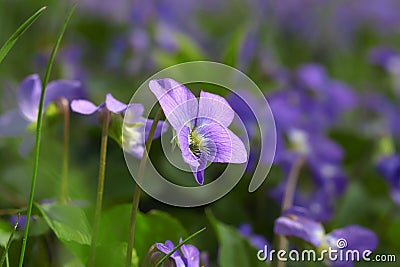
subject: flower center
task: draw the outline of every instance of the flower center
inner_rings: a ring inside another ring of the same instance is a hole
[[[195,130],[192,130],[188,136],[189,146],[190,151],[198,158],[200,157],[202,145],[202,136],[198,134],[197,134]]]

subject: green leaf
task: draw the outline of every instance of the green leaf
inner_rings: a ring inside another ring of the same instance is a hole
[[[12,231],[12,228],[10,224],[9,223],[2,220],[0,220],[0,245],[1,247],[5,247],[8,241],[10,235]]]
[[[117,243],[113,244],[101,245],[96,249],[96,253],[95,266],[98,267],[121,266],[125,266],[127,246],[127,242],[123,243]],[[132,260],[131,267],[135,267],[139,266],[139,260],[136,254],[136,250],[133,250]]]
[[[37,205],[47,223],[56,235],[61,241],[72,241],[77,243],[82,244],[90,245],[91,239],[91,233],[90,226],[88,222],[87,218],[83,210],[77,206],[54,203],[50,204]]]
[[[154,210],[146,214],[138,213],[135,232],[134,247],[140,260],[143,260],[151,246],[158,242],[165,242],[166,240],[170,240],[176,242],[182,237],[187,236],[187,233],[179,221],[166,213]],[[99,240],[101,244],[124,242],[128,242],[129,225],[131,209],[131,205],[127,204],[123,204],[114,207],[102,213],[102,220],[100,226],[100,235]]]
[[[80,259],[82,263],[86,263],[87,259],[87,254],[91,241],[91,229],[85,213],[80,207],[70,205],[66,205],[55,203],[47,204],[37,205],[37,206],[48,225],[52,230],[60,241],[64,243],[75,256]]]
[[[33,23],[42,13],[47,7],[46,8],[45,6],[40,9],[23,23],[6,42],[0,49],[0,63],[1,63],[10,50],[14,45],[18,39]]]
[[[207,211],[207,216],[211,223],[217,235],[219,243],[219,256],[218,258],[219,266],[223,267],[240,266],[247,267],[268,266],[266,262],[259,261],[257,257],[257,249],[250,245],[247,239],[243,238],[238,232],[236,228],[230,226],[218,221],[213,215],[210,211]]]

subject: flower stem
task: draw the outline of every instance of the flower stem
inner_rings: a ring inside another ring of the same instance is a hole
[[[12,230],[9,238],[7,243],[0,261],[0,267],[2,267],[4,263],[4,261],[8,262],[8,251],[10,247],[13,240],[13,237],[17,229],[20,218],[20,214],[19,213],[15,224]]]
[[[294,163],[292,166],[288,175],[287,182],[283,198],[282,207],[282,212],[286,210],[292,206],[299,176],[300,171],[306,159],[302,156],[300,156]],[[285,252],[288,248],[288,241],[285,236],[279,234],[278,239],[278,251],[281,250],[285,250]],[[285,267],[287,262],[283,261],[279,261],[278,259],[277,266],[280,267]]]
[[[68,178],[69,156],[69,150],[70,128],[70,114],[69,103],[67,99],[63,98],[61,98],[58,103],[63,115],[63,119],[64,123],[63,128],[63,162],[62,166],[61,189],[61,203],[65,204],[68,200]]]
[[[45,75],[43,82],[39,105],[37,120],[36,133],[35,151],[34,156],[34,162],[30,193],[28,206],[27,211],[27,217],[26,224],[22,241],[21,254],[20,253],[19,267],[22,267],[24,259],[27,242],[32,211],[34,199],[35,189],[37,177],[39,162],[39,157],[41,138],[43,116],[44,98],[47,85],[49,81],[50,75],[54,61],[56,53],[60,44],[65,31],[69,21],[75,9],[76,5],[75,3],[70,10],[65,20],[62,28],[60,32],[52,50],[48,63]]]
[[[148,154],[150,150],[154,134],[158,123],[163,113],[160,107],[156,115],[152,125],[147,139],[145,145],[146,152],[144,153],[139,166],[139,170],[138,177],[137,181],[135,185],[132,206],[130,222],[129,238],[127,250],[126,267],[131,267],[132,257],[132,253],[134,242],[134,234],[135,230],[136,220],[138,209],[140,199],[141,189],[140,185],[143,180],[146,163],[148,158]]]
[[[92,236],[91,245],[89,253],[89,258],[88,265],[89,267],[94,266],[95,260],[95,254],[98,236],[100,222],[101,216],[102,204],[104,188],[105,173],[106,165],[107,146],[108,138],[108,132],[110,120],[110,115],[111,117],[110,111],[105,108],[104,107],[103,111],[103,118],[102,116],[103,121],[102,130],[101,145],[100,152],[98,184],[96,204],[95,211],[94,223]]]

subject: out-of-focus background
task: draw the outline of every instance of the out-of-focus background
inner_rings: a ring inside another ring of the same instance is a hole
[[[375,233],[379,241],[375,253],[400,254],[400,162],[395,160],[400,130],[400,2],[395,0],[341,0],[337,1],[295,0],[266,1],[262,0],[171,0],[105,1],[83,0],[78,5],[69,25],[56,58],[51,80],[70,79],[81,81],[88,99],[97,104],[102,103],[107,92],[127,104],[135,90],[149,77],[163,68],[187,61],[206,60],[224,63],[240,70],[250,77],[264,93],[275,117],[278,139],[276,158],[268,178],[255,193],[248,193],[247,189],[252,169],[251,165],[238,186],[225,197],[206,207],[192,208],[177,208],[165,205],[143,194],[140,205],[141,211],[163,210],[179,221],[189,234],[207,225],[209,229],[191,242],[201,251],[207,253],[210,266],[224,266],[224,255],[228,258],[230,253],[220,247],[225,241],[214,231],[205,213],[206,209],[231,230],[245,223],[251,224],[253,231],[272,243],[274,239],[274,222],[278,218],[286,179],[297,155],[306,159],[300,174],[294,204],[308,209],[316,221],[323,223],[327,233],[335,229],[355,224],[368,228]],[[20,82],[30,74],[37,73],[43,77],[52,46],[72,1],[23,1],[1,0],[0,5],[0,43],[4,42],[26,18],[45,4],[49,8],[20,39],[0,66],[0,114],[17,107],[17,92]],[[71,199],[88,206],[94,203],[96,191],[101,130],[96,118],[71,114],[69,193]],[[33,160],[32,150],[21,148],[21,142],[30,142],[35,127],[29,127],[21,136],[0,138],[0,225],[11,225],[9,209],[24,209],[28,201]],[[62,121],[57,116],[45,120],[36,197],[37,202],[57,199],[59,195],[63,148],[62,143]],[[134,184],[125,163],[122,151],[117,143],[109,141],[103,210],[131,202]],[[62,243],[57,241],[49,229],[44,226],[29,240],[26,266],[64,266],[63,260],[72,257]],[[151,156],[158,167],[168,176],[174,177],[174,169],[156,156],[161,150],[159,139],[153,145]],[[9,250],[15,265],[21,242],[16,241]],[[362,263],[355,266],[398,266],[394,263]],[[220,172],[225,167],[218,165],[209,170],[210,175]],[[311,263],[289,263],[288,266],[311,266]],[[192,173],[187,173],[182,179],[192,179]],[[112,225],[120,227],[117,216]],[[48,244],[57,244],[53,251]],[[257,110],[256,102],[250,108]],[[254,136],[253,144],[260,141]]]

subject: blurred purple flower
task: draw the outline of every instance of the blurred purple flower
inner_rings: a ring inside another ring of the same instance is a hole
[[[275,234],[290,236],[294,236],[302,239],[317,247],[319,247],[322,243],[325,232],[323,226],[319,223],[314,220],[311,216],[306,209],[299,207],[294,206],[288,210],[284,211],[281,216],[275,222],[274,230]]]
[[[250,244],[255,248],[259,250],[263,250],[265,246],[270,247],[270,245],[269,243],[263,236],[255,234],[253,232],[251,225],[246,223],[247,224],[241,224],[238,228],[238,232],[244,237],[249,240]]]
[[[302,88],[303,87],[315,91],[326,90],[328,86],[326,86],[329,81],[329,78],[326,72],[324,67],[322,65],[314,63],[309,63],[307,64],[302,65],[297,69],[296,76],[296,80]]]
[[[350,225],[333,231],[325,236],[325,240],[328,246],[332,248],[346,253],[346,251],[359,251],[361,256],[365,251],[373,251],[376,247],[378,243],[378,239],[375,233],[370,230],[365,228],[358,225]],[[352,267],[353,263],[344,259],[343,261],[339,260],[332,262],[327,262],[328,265],[336,267]]]
[[[398,205],[400,205],[400,157],[397,153],[393,155],[385,156],[381,158],[377,164],[377,169],[380,174],[384,177],[390,186],[391,194],[391,196],[394,202]]]
[[[182,156],[185,162],[189,164],[196,179],[199,184],[203,184],[204,180],[204,172],[207,162],[238,163],[243,163],[247,161],[247,152],[242,141],[232,132],[227,128],[231,123],[234,117],[234,112],[226,100],[220,96],[202,91],[199,100],[184,86],[171,79],[162,79],[160,80],[152,80],[149,85],[151,90],[157,98],[164,112],[166,117],[176,132],[178,143],[182,152]]]
[[[21,230],[25,229],[27,220],[27,216],[25,215],[20,215],[20,217],[18,223],[17,230]],[[9,218],[10,225],[15,226],[16,223],[18,219],[18,215],[14,215]],[[30,220],[31,222],[33,221],[33,217],[32,216]]]
[[[357,250],[361,253],[367,250],[374,250],[378,242],[377,237],[375,233],[367,229],[357,225],[353,225],[338,229],[335,230],[328,234],[325,234],[325,231],[322,225],[318,222],[312,219],[308,211],[305,209],[298,207],[292,207],[284,212],[275,222],[274,231],[277,234],[288,236],[293,236],[301,239],[320,249],[324,249],[328,246],[333,249],[339,249],[344,251],[351,250]],[[352,261],[338,261],[334,262],[328,262],[329,265],[334,266],[353,266]]]
[[[11,110],[0,116],[0,137],[12,137],[24,135],[28,126],[36,122],[37,118],[42,87],[40,79],[37,74],[32,74],[24,79],[19,86],[17,93],[17,99],[18,109]],[[49,104],[60,98],[65,98],[68,100],[79,98],[83,98],[85,95],[80,82],[75,80],[56,80],[49,83],[46,90],[44,102],[44,112],[49,105]],[[21,155],[26,155],[30,150],[33,143],[32,136],[30,135],[26,135],[19,149]]]
[[[180,247],[180,249],[176,250],[171,256],[175,261],[177,267],[199,267],[200,265],[200,253],[198,249],[194,246],[189,244],[185,244]],[[156,243],[156,247],[162,252],[166,254],[170,253],[175,247],[175,246],[170,240],[166,240],[165,244],[161,243]],[[179,242],[180,243],[182,243],[182,237]]]
[[[74,112],[86,115],[90,115],[101,111],[105,108],[112,113],[118,115],[125,114],[125,122],[123,125],[124,129],[121,144],[125,151],[137,158],[142,158],[144,151],[144,145],[150,131],[150,129],[154,120],[143,118],[144,106],[141,104],[131,104],[127,105],[115,99],[111,94],[107,94],[105,102],[97,106],[91,102],[83,99],[73,100],[71,103],[71,108]],[[157,125],[156,130],[153,137],[154,139],[159,138],[168,128],[161,120]]]
[[[368,54],[368,58],[369,62],[385,69],[387,68],[390,60],[394,57],[399,56],[399,52],[394,49],[394,48],[383,46],[378,46],[371,49]]]

